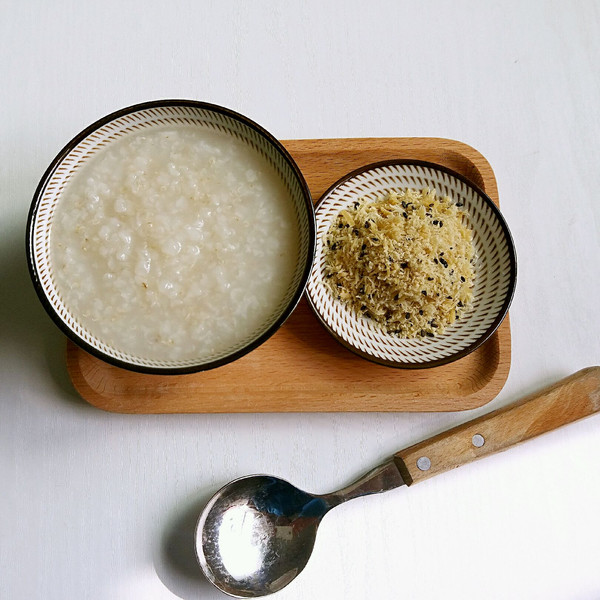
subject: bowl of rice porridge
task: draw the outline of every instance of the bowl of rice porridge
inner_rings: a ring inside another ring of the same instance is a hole
[[[29,269],[37,292],[47,312],[67,336],[86,351],[110,363],[138,372],[176,374],[211,369],[235,360],[265,342],[291,314],[304,291],[314,253],[315,236],[314,211],[309,189],[295,161],[274,137],[251,120],[226,108],[196,101],[166,100],[136,105],[108,115],[78,134],[54,159],[37,188],[29,214],[27,240]]]
[[[511,303],[516,283],[516,253],[511,235],[503,216],[490,198],[463,176],[439,165],[416,160],[393,160],[365,166],[336,182],[322,197],[316,208],[317,242],[315,256],[307,288],[309,304],[322,323],[340,343],[364,358],[386,366],[411,369],[440,366],[464,357],[485,342],[501,324]]]

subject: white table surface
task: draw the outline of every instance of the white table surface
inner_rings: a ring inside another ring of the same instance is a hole
[[[0,11],[0,599],[98,600],[223,598],[202,578],[194,561],[192,538],[194,521],[208,497],[229,479],[253,472],[275,473],[313,492],[326,492],[341,486],[402,447],[505,404],[581,368],[600,363],[600,9],[597,1],[423,2],[148,1],[3,0]],[[492,403],[471,412],[436,414],[313,414],[129,416],[101,412],[82,401],[70,386],[63,359],[65,340],[37,301],[27,271],[24,248],[25,219],[38,180],[59,149],[77,132],[108,112],[137,102],[168,97],[197,99],[223,104],[254,119],[280,138],[388,136],[436,136],[462,140],[482,152],[496,172],[502,208],[515,239],[519,262],[518,286],[511,310],[512,366],[506,386]],[[301,577],[277,596],[282,600],[313,598],[342,599],[386,598],[600,599],[600,417],[593,417],[506,452],[412,487],[345,504],[324,519],[312,559]]]

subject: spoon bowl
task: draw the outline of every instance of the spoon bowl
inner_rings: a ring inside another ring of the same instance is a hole
[[[196,546],[199,561],[208,579],[217,587],[229,595],[240,598],[255,597],[276,592],[293,580],[304,568],[311,554],[320,520],[333,505],[325,497],[308,494],[282,479],[265,475],[255,475],[238,479],[225,486],[210,500],[198,523],[196,538]]]

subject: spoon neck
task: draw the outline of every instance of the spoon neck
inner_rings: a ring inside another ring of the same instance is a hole
[[[355,498],[367,495],[381,493],[398,487],[405,484],[393,459],[393,457],[384,463],[373,469],[361,477],[351,484],[342,489],[332,493],[322,496],[330,509],[342,503]]]

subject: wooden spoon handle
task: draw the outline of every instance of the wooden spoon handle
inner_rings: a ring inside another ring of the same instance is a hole
[[[521,400],[398,452],[394,458],[406,484],[410,485],[483,457],[505,450],[515,445],[600,411],[600,367],[590,367],[580,371],[540,392],[535,393]]]

